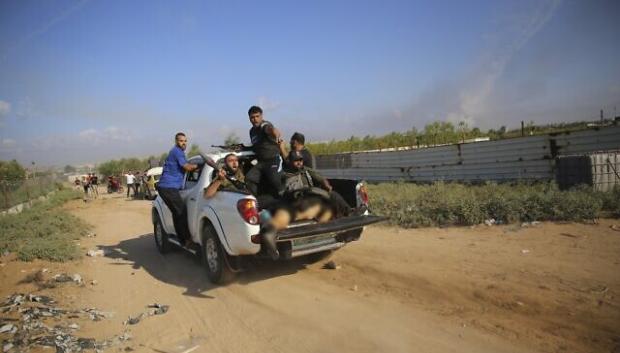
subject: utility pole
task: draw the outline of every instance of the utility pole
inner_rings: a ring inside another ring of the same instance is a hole
[[[600,119],[601,123],[603,122],[604,118],[604,113],[602,108],[600,111]]]

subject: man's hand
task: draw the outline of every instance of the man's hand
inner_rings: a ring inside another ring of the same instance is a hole
[[[226,178],[226,173],[224,169],[219,169],[218,172],[217,179],[221,181],[224,181]]]
[[[334,189],[333,188],[330,183],[326,180],[325,179],[324,185],[325,189],[330,192]]]

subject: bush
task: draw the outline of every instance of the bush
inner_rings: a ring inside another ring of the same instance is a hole
[[[518,184],[502,184],[488,183],[481,185],[470,185],[438,182],[432,184],[422,185],[399,182],[369,185],[371,204],[374,213],[390,217],[390,223],[406,227],[440,226],[455,225],[472,225],[481,223],[488,219],[493,219],[498,223],[508,223],[550,220],[561,221],[587,221],[599,217],[603,210],[608,211],[615,215],[620,215],[620,188],[615,189],[612,193],[593,192],[589,187],[581,187],[566,191],[560,191],[554,183]]]
[[[603,203],[602,206],[603,210],[608,211],[611,215],[616,217],[620,217],[620,186],[615,186],[612,192],[604,193],[599,193],[599,196]]]
[[[81,194],[75,191],[65,189],[55,193],[48,200],[36,203],[32,207],[19,214],[0,216],[0,252],[8,251],[17,253],[19,260],[30,261],[36,258],[54,261],[62,261],[75,259],[80,256],[79,251],[74,241],[80,238],[89,230],[89,226],[76,217],[58,207],[69,200],[80,198]]]

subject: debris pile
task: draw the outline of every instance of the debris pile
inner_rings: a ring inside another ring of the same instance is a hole
[[[133,317],[129,317],[124,323],[124,325],[134,325],[138,323],[143,319],[155,315],[160,315],[164,314],[168,311],[169,307],[168,305],[164,305],[156,303],[147,306],[148,310],[138,315]]]
[[[102,249],[98,249],[100,250],[89,250],[86,255],[90,257],[106,256],[106,252]]]
[[[74,333],[81,328],[77,323],[68,320],[86,317],[96,321],[111,317],[111,313],[102,312],[94,308],[79,310],[64,309],[56,306],[56,301],[49,296],[17,293],[7,297],[6,301],[0,305],[0,336],[2,343],[2,352],[20,352],[38,346],[55,348],[57,352],[81,352],[85,350],[94,350],[98,352],[108,348],[120,345],[132,338],[127,332],[102,341],[91,338],[76,337]],[[64,280],[68,277],[72,281],[76,282],[75,278],[68,276],[60,276],[59,279]]]
[[[337,270],[341,269],[341,266],[336,264],[333,260],[324,264],[322,268],[325,269],[333,270]]]
[[[61,273],[63,274],[58,274],[52,277],[52,281],[59,283],[74,282],[77,284],[83,284],[83,281],[81,275],[77,274],[75,274],[71,276],[65,273]]]

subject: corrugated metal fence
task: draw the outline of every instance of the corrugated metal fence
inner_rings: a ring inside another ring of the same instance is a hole
[[[557,158],[563,155],[587,154],[598,151],[620,150],[620,125],[573,132],[569,132],[492,141],[465,143],[426,148],[391,151],[358,152],[316,156],[316,167],[325,177],[336,178],[364,179],[371,181],[391,181],[395,180],[418,181],[469,181],[542,180],[550,180],[555,178]]]

